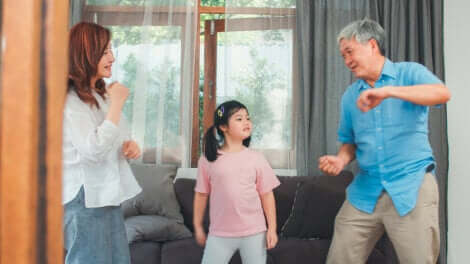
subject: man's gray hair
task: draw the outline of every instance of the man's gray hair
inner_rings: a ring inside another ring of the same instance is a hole
[[[357,42],[364,44],[371,39],[375,39],[378,45],[380,51],[382,55],[385,55],[385,33],[384,29],[380,25],[380,24],[368,18],[363,18],[365,19],[355,21],[344,27],[338,35],[337,39],[338,45],[342,39],[350,40],[354,37]]]

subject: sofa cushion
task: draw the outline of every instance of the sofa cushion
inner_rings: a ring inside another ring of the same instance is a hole
[[[129,244],[130,248],[131,264],[158,264],[162,263],[161,260],[161,244],[156,242],[139,242],[135,243]]]
[[[276,263],[284,263],[307,264],[326,263],[326,257],[328,252],[330,241],[328,240],[305,240],[290,238],[285,239],[281,238],[275,248],[269,251],[269,253],[276,261]]]
[[[160,166],[140,164],[132,164],[131,167],[138,182],[142,188],[142,192],[135,197],[128,200],[123,203],[122,206],[123,213],[125,218],[132,216],[143,215],[158,215],[173,219],[179,223],[183,223],[183,218],[180,212],[180,207],[176,199],[176,196],[174,191],[173,180],[176,174],[176,166]]]
[[[278,245],[273,249],[268,251],[268,253],[275,261],[275,263],[284,263],[307,264],[322,264],[326,263],[326,259],[331,241],[327,239],[302,239],[289,238],[285,239],[280,239]],[[384,255],[378,250],[374,249],[371,254],[366,264],[382,264],[387,263]]]
[[[163,244],[162,251],[162,263],[167,264],[200,264],[203,256],[204,248],[198,245],[193,238],[188,238],[190,239],[185,239],[168,242]],[[232,257],[228,264],[242,264],[240,255],[238,250]],[[267,264],[273,264],[279,262],[274,262],[272,258],[268,253],[267,260]]]
[[[273,190],[276,203],[276,209],[278,232],[279,233],[283,224],[287,219],[291,212],[292,205],[294,201],[297,185],[301,182],[314,178],[312,177],[302,177],[280,176],[278,177],[281,183],[282,184]],[[186,226],[193,232],[192,220],[193,212],[194,189],[196,181],[195,179],[183,178],[177,178],[175,182],[175,190],[178,202],[179,202],[184,220]],[[208,231],[209,221],[209,203],[208,203],[203,221],[203,225],[206,231]]]
[[[314,178],[312,177],[303,177],[297,176],[293,177],[289,176],[278,176],[279,181],[280,180],[281,184],[276,188],[273,191],[275,197],[276,209],[277,223],[278,233],[280,233],[282,227],[290,215],[292,207],[294,202],[296,191],[299,185],[306,180]]]
[[[190,237],[192,236],[191,232],[181,223],[177,223],[175,220],[160,216],[156,215],[141,215],[129,217],[125,220],[125,224],[128,240],[130,244],[137,241],[157,241],[155,242],[180,239]]]
[[[195,179],[177,178],[174,185],[175,187],[176,196],[181,208],[181,212],[183,216],[184,220],[184,224],[193,232],[194,230],[192,222],[193,213],[194,189],[196,181]],[[203,225],[207,233],[209,224],[209,202],[205,212],[204,220],[203,221]]]
[[[340,175],[335,177],[323,176],[317,177],[312,181],[305,182],[300,185],[296,195],[291,214],[282,229],[281,236],[285,237],[308,238],[331,238],[334,230],[334,221],[337,214],[345,199],[345,189],[352,179],[352,175],[345,172]]]
[[[292,208],[298,186],[304,182],[317,182],[322,185],[329,186],[333,188],[345,188],[352,178],[352,173],[345,171],[336,177],[326,177],[320,176],[316,177],[308,176],[277,176],[281,183],[278,187],[273,190],[276,202],[276,209],[278,232],[278,234],[288,218],[292,213]],[[178,202],[179,202],[185,225],[193,232],[192,220],[195,179],[178,178],[175,182],[175,190]],[[206,230],[208,230],[209,222],[209,204],[205,214],[203,225]]]
[[[187,239],[179,240],[168,242],[163,244],[162,253],[162,263],[169,264],[179,264],[181,263],[190,264],[192,263],[197,264],[201,263],[204,248],[197,245],[194,239],[191,238]]]
[[[280,232],[282,226],[288,218],[291,213],[291,209],[294,201],[297,185],[304,181],[312,180],[314,177],[297,176],[299,177],[283,176],[279,176],[280,183],[282,184],[273,190],[276,203],[276,209],[278,232]],[[177,178],[174,185],[176,194],[186,226],[192,231],[193,231],[192,221],[193,209],[194,189],[196,181],[194,179],[182,178]],[[209,222],[209,203],[208,205],[203,222],[204,229],[208,230]]]

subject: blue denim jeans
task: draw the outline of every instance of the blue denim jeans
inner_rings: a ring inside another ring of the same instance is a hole
[[[85,208],[84,201],[84,189],[82,187],[76,197],[64,206],[64,222],[65,248],[67,251],[65,261],[66,264],[130,264],[130,256],[126,233],[122,213],[119,206],[109,206],[97,208]]]

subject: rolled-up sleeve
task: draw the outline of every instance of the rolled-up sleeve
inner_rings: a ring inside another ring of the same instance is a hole
[[[71,142],[83,159],[92,162],[102,162],[114,148],[115,145],[119,138],[120,131],[118,127],[109,120],[105,120],[99,125],[94,124],[92,115],[84,111],[76,111],[70,110],[65,112],[64,125],[67,127]]]
[[[443,82],[425,66],[418,63],[417,63],[411,62],[413,63],[409,63],[409,69],[406,74],[409,74],[408,78],[411,82],[412,85],[431,84],[443,84]],[[422,108],[422,111],[426,111],[427,106],[425,106],[417,105]],[[433,105],[433,107],[438,108],[440,108],[442,104],[436,104],[438,105]]]

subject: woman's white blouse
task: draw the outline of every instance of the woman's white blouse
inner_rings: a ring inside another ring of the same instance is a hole
[[[94,96],[98,102],[100,110],[81,101],[73,90],[67,93],[65,104],[63,126],[63,205],[73,199],[83,185],[85,193],[85,206],[89,208],[115,205],[119,205],[124,201],[137,195],[141,190],[134,176],[126,159],[121,151],[123,142],[130,138],[127,125],[123,115],[118,126],[105,118],[108,111],[108,103],[95,92]]]

